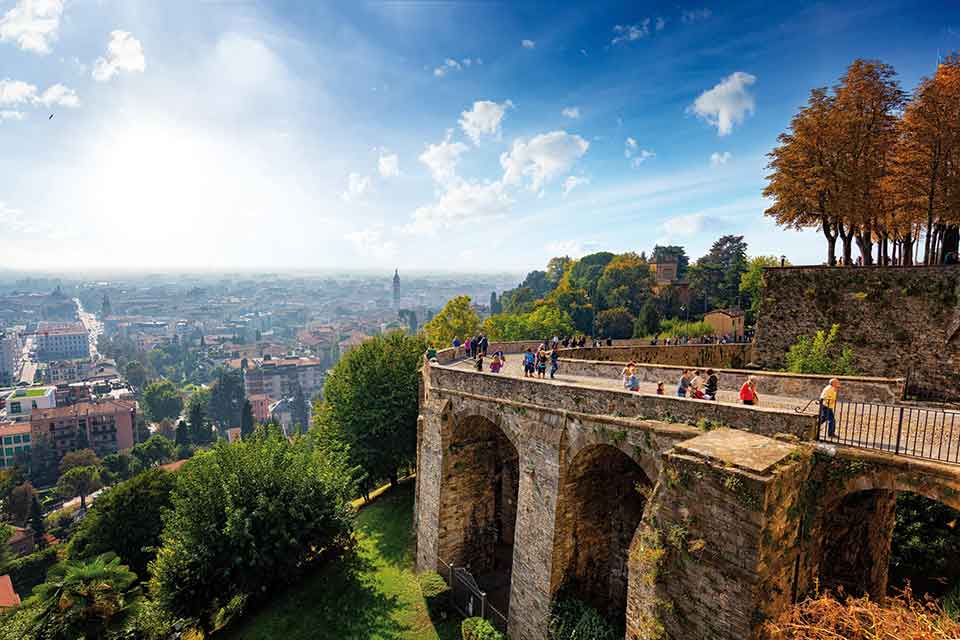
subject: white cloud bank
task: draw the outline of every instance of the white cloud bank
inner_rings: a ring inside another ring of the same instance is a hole
[[[499,138],[501,134],[501,125],[507,110],[513,107],[513,103],[509,100],[499,103],[484,100],[475,102],[470,110],[462,112],[459,124],[466,135],[472,140],[475,145],[479,144],[480,140],[484,135],[488,135]]]
[[[40,94],[36,86],[19,80],[1,79],[0,84],[0,106],[13,105],[37,105],[47,107],[55,106],[78,107],[80,102],[76,91],[58,83],[49,87]]]
[[[108,44],[106,57],[100,57],[94,62],[92,76],[97,82],[106,82],[116,75],[121,72],[138,72],[142,73],[145,69],[145,59],[141,42],[126,31],[116,30],[111,32],[111,39]]]
[[[525,179],[529,179],[529,189],[536,192],[540,191],[547,182],[560,175],[568,172],[575,162],[586,153],[590,143],[578,135],[561,130],[538,135],[527,142],[523,139],[515,140],[510,152],[506,152],[501,155],[500,162],[504,170],[503,183],[517,186],[523,183]]]
[[[437,183],[446,184],[456,177],[456,167],[462,154],[470,148],[462,142],[452,142],[453,129],[447,131],[445,139],[440,143],[429,145],[418,159],[430,169],[433,178]]]
[[[756,77],[748,73],[738,71],[725,78],[711,89],[701,94],[688,109],[712,126],[717,127],[718,135],[725,136],[731,133],[735,125],[741,124],[747,115],[753,115],[755,108],[755,99],[747,89],[756,82]]]
[[[0,42],[13,42],[22,50],[47,55],[51,50],[51,43],[56,40],[59,34],[61,18],[64,8],[63,0],[17,0],[19,1],[0,18]]]

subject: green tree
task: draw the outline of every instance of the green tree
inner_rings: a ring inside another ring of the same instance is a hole
[[[91,449],[86,448],[66,453],[60,461],[59,469],[61,476],[73,468],[85,466],[101,466],[101,461]]]
[[[73,560],[80,560],[94,557],[109,551],[115,552],[125,564],[140,576],[147,576],[147,563],[153,559],[155,547],[159,546],[162,524],[161,513],[171,505],[171,493],[176,483],[176,478],[172,473],[155,467],[109,489],[92,505],[90,510],[80,522],[68,545],[68,557]]]
[[[660,332],[661,317],[654,300],[651,299],[646,301],[640,310],[635,324],[633,337],[637,338],[656,335]]]
[[[91,493],[102,486],[99,467],[76,467],[71,469],[65,474],[60,477],[57,483],[57,492],[65,499],[70,499],[79,496],[81,501],[81,509],[86,511],[86,497]]]
[[[156,422],[167,418],[172,419],[177,418],[181,413],[183,406],[181,397],[176,387],[170,380],[161,379],[148,384],[143,393],[143,402],[149,419]]]
[[[5,503],[5,511],[11,522],[18,526],[24,526],[29,518],[31,505],[35,492],[33,485],[29,481],[22,483],[11,490],[10,494]]]
[[[763,269],[780,266],[780,259],[774,256],[755,256],[749,260],[747,269],[741,276],[739,290],[742,296],[748,303],[748,318],[751,323],[756,321],[762,294],[763,278]],[[790,266],[789,261],[784,261],[785,266]]]
[[[187,421],[190,429],[190,439],[191,443],[199,445],[206,444],[212,442],[213,436],[207,416],[210,398],[210,393],[208,389],[197,389],[189,398],[187,403],[188,413]]]
[[[569,256],[552,257],[546,266],[546,277],[552,288],[556,288],[573,261]]]
[[[369,490],[374,483],[387,479],[396,485],[400,468],[413,464],[416,454],[416,427],[418,412],[419,369],[422,364],[425,344],[421,339],[406,336],[398,331],[365,342],[344,356],[327,377],[324,390],[324,403],[315,424],[325,438],[347,447],[351,462],[365,471],[362,488]]]
[[[139,460],[142,468],[149,468],[158,465],[175,461],[177,450],[175,443],[170,439],[156,433],[145,442],[137,445],[132,449],[132,455]]]
[[[491,316],[484,321],[483,331],[491,340],[517,340],[544,339],[554,336],[572,335],[575,330],[573,323],[569,316],[554,306],[545,304],[538,307],[529,313],[517,315],[503,314]]]
[[[243,382],[243,373],[239,370],[227,370],[221,369],[216,380],[211,388],[207,414],[210,420],[222,430],[240,425],[240,417],[245,397]]]
[[[32,498],[30,510],[30,526],[33,532],[34,538],[34,544],[37,549],[45,549],[47,545],[46,538],[46,525],[40,504],[35,493]]]
[[[599,281],[606,267],[614,259],[615,254],[608,252],[600,252],[589,254],[574,262],[570,267],[564,278],[570,289],[584,289],[590,301],[595,301]]]
[[[739,306],[740,282],[743,273],[747,271],[747,245],[743,240],[743,236],[725,235],[715,241],[707,255],[700,258],[694,266],[690,268],[689,275],[690,284],[696,301],[690,304],[704,304],[704,312],[709,308],[731,308]]]
[[[141,362],[134,360],[128,363],[124,370],[126,378],[130,385],[137,389],[142,388],[147,380],[147,373],[146,369]]]
[[[677,275],[678,279],[683,279],[686,275],[687,269],[689,265],[689,259],[682,246],[670,245],[662,246],[657,244],[653,250],[650,261],[654,263],[662,263],[677,262]]]
[[[240,425],[242,438],[248,438],[254,431],[255,423],[251,403],[245,399],[241,416],[241,421]],[[302,399],[302,391],[298,385],[298,390]],[[305,424],[305,420],[300,424]],[[178,445],[180,443],[178,438]]]
[[[131,478],[142,470],[142,464],[139,459],[126,452],[121,452],[107,455],[103,458],[102,465],[104,472],[111,481],[122,481]]]
[[[291,414],[294,433],[301,433],[306,431],[309,426],[309,408],[301,386],[297,384],[294,391],[291,406]],[[251,412],[251,420],[252,418],[252,410]]]
[[[424,325],[423,329],[429,343],[435,347],[442,348],[450,346],[455,338],[462,338],[476,335],[480,328],[480,318],[472,308],[470,296],[457,296],[450,300],[439,313]]]
[[[528,312],[533,309],[539,298],[532,288],[522,286],[503,293],[500,300],[500,304],[503,313],[519,314]]]
[[[805,336],[800,336],[790,348],[786,356],[789,371],[796,373],[834,375],[857,375],[854,365],[854,352],[849,346],[841,347],[839,340],[840,325],[834,323],[828,333],[820,329],[813,337]]]
[[[150,563],[151,591],[160,606],[174,616],[199,619],[204,626],[210,625],[211,614],[237,598],[252,601],[269,597],[285,585],[293,583],[325,557],[319,550],[333,551],[347,544],[351,536],[352,510],[349,501],[355,489],[352,470],[336,450],[314,447],[310,437],[290,441],[280,435],[260,431],[251,438],[230,444],[220,440],[211,450],[197,455],[178,472],[177,483],[171,495],[172,508],[165,511],[161,545],[154,560]]]
[[[40,432],[31,439],[30,464],[29,475],[31,482],[39,486],[48,486],[57,481],[57,451],[51,446],[49,436]]]
[[[601,309],[624,307],[632,314],[638,314],[643,304],[653,296],[652,288],[654,283],[654,276],[648,264],[635,253],[630,252],[615,256],[606,266],[597,284],[597,303]]]
[[[615,339],[619,339],[630,338],[633,334],[635,318],[628,309],[621,307],[616,307],[599,312],[597,316],[597,333],[602,336]]]
[[[103,638],[122,629],[130,613],[138,592],[134,587],[138,577],[121,563],[119,558],[112,554],[106,554],[85,562],[69,562],[52,567],[48,572],[47,581],[35,588],[34,595],[23,605],[33,613],[32,636],[38,640],[56,640],[72,638]]]
[[[185,420],[180,420],[177,425],[175,433],[175,443],[178,447],[189,446],[192,442],[192,433],[189,425]]]

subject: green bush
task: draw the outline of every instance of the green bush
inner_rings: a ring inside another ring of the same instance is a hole
[[[505,640],[505,636],[494,628],[490,622],[482,618],[476,617],[464,619],[461,625],[462,640]]]
[[[598,611],[582,601],[572,598],[557,600],[552,607],[548,632],[550,640],[615,640],[617,635],[612,625],[604,619]]]
[[[714,328],[705,322],[701,321],[695,322],[684,322],[676,318],[663,320],[660,324],[660,332],[659,334],[661,338],[673,338],[686,336],[692,338],[698,338],[714,334]]]
[[[248,597],[250,604],[297,580],[330,552],[336,552],[348,545],[352,532],[353,509],[349,501],[355,490],[354,471],[346,465],[342,455],[321,452],[309,438],[287,439],[273,432],[259,431],[252,438],[231,444],[221,440],[209,451],[197,454],[177,473],[177,483],[171,495],[172,508],[165,513],[160,549],[150,565],[152,594],[172,616],[199,620],[208,630],[218,612]]]
[[[807,336],[800,336],[790,348],[786,356],[789,371],[794,373],[836,375],[856,375],[857,371],[853,365],[854,353],[850,347],[840,347],[838,340],[840,329],[839,324],[834,324],[828,332],[820,330],[811,338]]]
[[[422,593],[432,617],[438,614],[445,616],[448,611],[449,606],[450,588],[439,574],[435,572],[422,573],[418,578]]]
[[[48,570],[58,562],[57,550],[53,547],[49,547],[18,558],[12,561],[2,570],[9,575],[15,589],[24,599],[35,586],[45,582]]]

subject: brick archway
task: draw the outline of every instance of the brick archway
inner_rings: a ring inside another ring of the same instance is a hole
[[[625,622],[627,595],[629,549],[637,528],[643,518],[648,496],[653,484],[641,466],[620,449],[610,444],[593,444],[578,448],[574,456],[562,466],[556,513],[551,582],[551,595],[555,597],[559,594],[580,599],[594,606],[613,623],[622,627]]]

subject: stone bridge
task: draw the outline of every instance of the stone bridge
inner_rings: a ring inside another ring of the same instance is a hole
[[[557,380],[540,380],[472,371],[443,351],[424,368],[420,404],[415,517],[418,571],[437,571],[448,565],[469,567],[497,609],[508,617],[508,632],[514,640],[545,640],[551,603],[559,592],[585,600],[625,627],[627,639],[739,639],[755,637],[760,623],[809,591],[814,582],[882,596],[885,592],[896,492],[913,491],[960,509],[960,468],[874,452],[814,443],[816,417],[777,407],[751,407],[635,393],[581,375]],[[526,345],[506,344],[493,347],[518,353]]]

